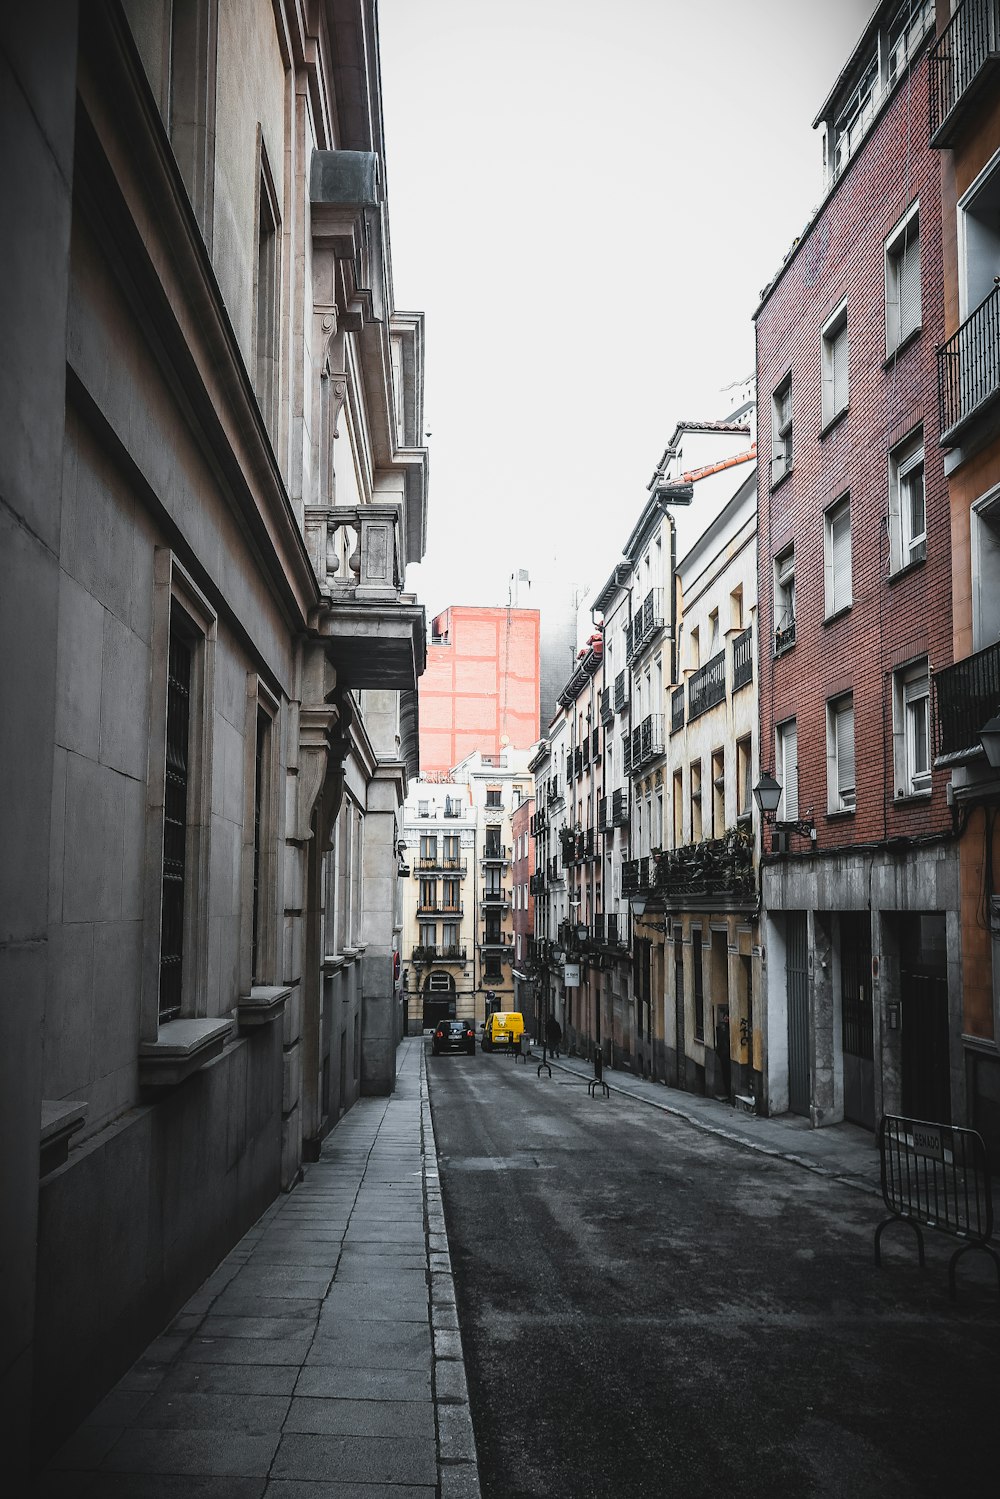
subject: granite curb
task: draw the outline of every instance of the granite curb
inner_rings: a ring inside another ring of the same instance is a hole
[[[425,1047],[421,1046],[420,1065],[421,1136],[422,1148],[433,1359],[432,1388],[436,1418],[441,1499],[481,1499],[478,1466],[455,1292],[437,1163],[437,1151],[427,1083]]]

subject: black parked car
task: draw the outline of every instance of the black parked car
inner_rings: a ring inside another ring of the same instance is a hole
[[[471,1055],[476,1054],[475,1033],[470,1023],[458,1020],[447,1020],[439,1023],[434,1032],[432,1043],[432,1053],[437,1056],[443,1051],[464,1051]]]

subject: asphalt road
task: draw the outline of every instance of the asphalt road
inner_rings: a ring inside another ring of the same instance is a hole
[[[506,1055],[429,1056],[431,1100],[484,1499],[662,1496],[672,1499],[920,1499],[996,1493],[1000,1469],[1000,1299],[985,1256],[966,1256],[957,1304],[948,1299],[946,1266],[953,1242],[928,1233],[928,1270],[920,1274],[911,1240],[899,1226],[886,1232],[882,1271],[873,1267],[872,1237],[882,1203],[794,1165],[729,1145],[639,1102],[588,1099],[585,1082],[557,1072],[551,1082]]]

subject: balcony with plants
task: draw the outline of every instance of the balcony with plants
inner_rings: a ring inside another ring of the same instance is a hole
[[[745,827],[728,831],[722,838],[701,841],[662,851],[655,857],[654,892],[662,901],[666,909],[689,910],[693,909],[739,911],[756,909],[757,886],[752,835]]]

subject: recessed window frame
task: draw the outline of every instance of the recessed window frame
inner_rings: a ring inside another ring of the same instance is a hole
[[[827,731],[827,772],[828,814],[852,813],[857,809],[854,698],[853,691],[828,700],[826,707]]]
[[[824,562],[825,618],[831,619],[853,606],[851,496],[849,492],[840,496],[824,513]]]
[[[791,648],[795,642],[796,595],[795,590],[795,547],[793,542],[775,556],[773,564],[773,649],[776,656]]]
[[[254,268],[253,306],[254,310],[253,364],[255,387],[262,416],[273,443],[277,441],[277,419],[279,398],[280,350],[280,295],[282,246],[281,221],[277,195],[262,133],[258,126],[258,162],[256,216],[257,238]]]
[[[890,572],[895,573],[925,559],[927,546],[925,453],[923,427],[919,426],[891,450],[889,456],[889,504]],[[921,516],[919,524],[915,522],[913,500],[919,482]]]
[[[792,376],[790,371],[775,388],[772,397],[772,452],[770,476],[772,489],[791,471],[793,464],[793,427]]]
[[[775,727],[775,775],[782,788],[777,814],[777,821],[796,821],[799,815],[799,787],[797,741],[797,719],[793,716],[779,722]]]
[[[247,702],[244,738],[244,823],[241,914],[243,929],[241,941],[241,993],[250,986],[277,982],[278,951],[275,896],[277,880],[278,817],[280,804],[277,779],[279,700],[255,671],[247,674]]]
[[[886,357],[890,357],[922,330],[922,305],[919,200],[915,200],[885,240],[885,301]]]
[[[822,378],[821,407],[822,430],[828,429],[847,409],[849,402],[849,364],[848,305],[844,298],[821,329],[821,374]]]
[[[901,799],[930,796],[932,791],[932,766],[930,680],[929,658],[923,655],[893,671],[893,728],[895,795]]]

